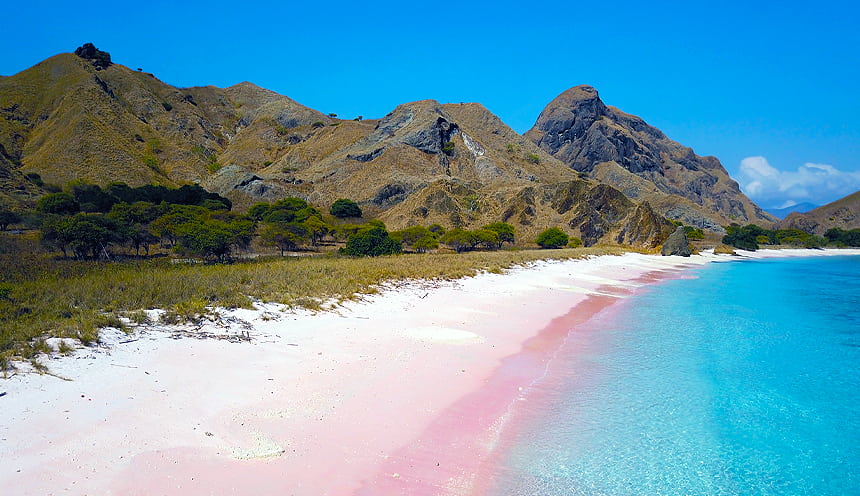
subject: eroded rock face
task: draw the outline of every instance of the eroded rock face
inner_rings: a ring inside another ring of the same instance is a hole
[[[692,253],[690,246],[683,227],[678,227],[665,241],[661,250],[661,256],[678,256],[689,257]]]
[[[699,157],[691,149],[669,139],[659,130],[647,124],[641,119],[604,104],[595,89],[589,86],[577,86],[562,93],[546,107],[526,136],[541,148],[575,170],[590,173],[602,165],[600,180],[622,191],[632,191],[637,198],[648,201],[663,215],[676,220],[697,219],[697,226],[718,231],[730,221],[751,222],[768,225],[776,220],[763,211],[745,196],[715,157]],[[698,215],[684,214],[684,219],[674,217],[673,204],[672,198],[684,198],[687,206],[698,210]],[[617,164],[618,168],[607,176],[605,164]],[[643,188],[640,179],[647,180],[650,186]]]

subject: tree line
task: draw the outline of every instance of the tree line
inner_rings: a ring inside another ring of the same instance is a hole
[[[768,230],[754,224],[743,226],[733,224],[726,227],[726,234],[721,241],[725,244],[737,248],[752,251],[759,249],[763,245],[787,245],[808,248],[821,248],[826,246],[845,247],[855,247],[860,246],[860,229],[845,230],[838,228],[833,228],[827,231],[823,237],[814,235],[799,229],[790,229]]]
[[[416,226],[389,232],[382,221],[365,220],[357,202],[341,198],[332,203],[326,215],[303,199],[292,197],[252,205],[246,214],[233,213],[231,201],[196,184],[175,188],[152,185],[131,187],[123,183],[112,183],[103,187],[78,181],[64,190],[48,193],[37,201],[35,210],[21,214],[0,209],[0,229],[25,221],[39,230],[41,243],[47,249],[62,253],[65,258],[86,259],[111,258],[118,247],[126,247],[137,256],[150,256],[152,247],[156,246],[179,255],[214,262],[229,262],[237,251],[248,250],[254,237],[258,237],[260,245],[277,249],[282,255],[290,251],[316,249],[322,244],[343,244],[339,252],[352,256],[373,256],[409,252],[423,253],[446,245],[458,253],[479,249],[496,250],[516,242],[515,228],[506,222],[494,222],[473,230],[458,228],[447,230],[439,224]],[[581,241],[570,237],[558,228],[549,228],[534,241],[544,249],[580,245]]]

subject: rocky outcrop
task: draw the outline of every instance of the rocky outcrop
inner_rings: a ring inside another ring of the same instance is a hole
[[[85,43],[85,44],[77,48],[74,53],[79,57],[89,60],[96,69],[97,70],[102,70],[112,65],[111,57],[109,53],[104,51],[99,50],[91,43]]]
[[[661,251],[661,256],[678,256],[689,257],[692,253],[689,242],[685,232],[684,228],[679,226],[666,240],[663,244]]]
[[[577,86],[562,93],[546,107],[526,136],[541,148],[575,170],[587,173],[620,190],[633,199],[648,201],[662,215],[698,227],[718,232],[730,222],[755,222],[769,226],[775,219],[757,206],[744,195],[715,157],[699,157],[692,150],[673,141],[641,119],[604,104],[595,89],[589,86]]]

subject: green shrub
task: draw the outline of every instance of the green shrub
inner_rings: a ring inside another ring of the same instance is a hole
[[[532,153],[526,155],[526,160],[530,163],[535,164],[539,164],[541,161],[539,155]]]
[[[577,248],[582,246],[583,244],[582,240],[580,238],[571,236],[570,238],[569,236],[569,241],[567,244],[568,247],[573,248]]]
[[[570,237],[558,228],[554,227],[553,228],[549,228],[540,233],[535,241],[542,248],[559,248],[568,244]]]

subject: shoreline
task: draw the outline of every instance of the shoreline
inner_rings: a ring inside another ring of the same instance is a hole
[[[321,314],[280,312],[276,306],[226,312],[227,330],[209,326],[220,334],[250,332],[253,341],[237,343],[214,339],[171,339],[171,329],[146,329],[131,339],[120,332],[107,337],[108,348],[86,348],[48,363],[52,372],[71,381],[31,373],[3,380],[0,406],[8,420],[0,428],[0,455],[11,462],[0,467],[0,485],[20,488],[23,494],[93,493],[100,494],[472,494],[478,467],[464,468],[461,454],[473,453],[484,463],[493,447],[492,429],[519,391],[525,378],[538,372],[570,327],[581,324],[625,294],[714,260],[739,260],[735,257],[701,255],[690,258],[630,254],[581,260],[536,262],[527,267],[440,284],[408,283]],[[476,404],[486,406],[485,415],[469,425]],[[445,471],[456,458],[461,477]],[[827,254],[860,254],[860,250],[826,250]],[[415,473],[406,469],[418,460],[426,463]],[[771,254],[756,252],[747,258],[770,258]]]

